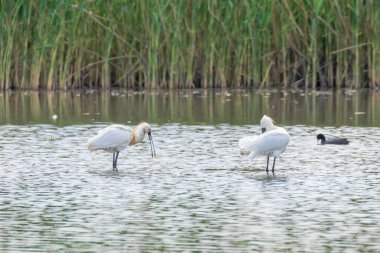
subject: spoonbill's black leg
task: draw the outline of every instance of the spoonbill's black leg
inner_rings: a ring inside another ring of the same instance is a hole
[[[273,175],[274,174],[274,170],[275,166],[276,157],[274,157],[273,165],[272,170]]]
[[[267,162],[266,171],[268,174],[269,169],[268,171],[269,161],[269,156],[267,156]]]
[[[114,171],[115,168],[115,153],[113,153],[113,158],[112,165]]]
[[[114,170],[118,171],[117,170],[117,161],[119,153],[120,152],[116,152],[116,157],[114,152],[114,156],[113,169]]]

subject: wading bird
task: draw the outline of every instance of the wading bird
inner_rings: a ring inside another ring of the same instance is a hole
[[[344,145],[350,144],[349,143],[349,141],[345,138],[340,138],[328,139],[326,140],[325,136],[322,134],[318,134],[317,137],[317,144],[320,139],[322,145],[327,144]]]
[[[113,170],[117,170],[117,161],[120,151],[125,149],[127,146],[131,146],[136,144],[142,142],[146,134],[148,135],[151,149],[152,158],[156,156],[155,150],[151,133],[151,126],[145,122],[141,122],[134,130],[130,127],[122,125],[117,124],[109,126],[99,131],[97,135],[93,137],[88,140],[88,148],[90,151],[97,150],[102,150],[113,154],[113,160],[112,164]]]
[[[259,155],[263,155],[267,157],[267,162],[266,171],[268,174],[269,161],[269,157],[274,157],[272,169],[272,173],[274,173],[275,164],[276,158],[280,156],[280,154],[284,152],[290,140],[290,136],[284,128],[275,126],[273,121],[269,116],[264,115],[260,122],[262,130],[262,134],[258,135],[259,136],[246,137],[239,140],[239,145],[241,150],[241,154],[248,155],[248,158],[253,159]]]

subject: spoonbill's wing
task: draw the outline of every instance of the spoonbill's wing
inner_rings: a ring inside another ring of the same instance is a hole
[[[253,137],[249,137],[241,139],[239,143],[243,153],[250,154],[250,158],[253,158],[258,155],[263,154],[269,154],[275,151],[283,151],[289,143],[290,138],[288,133],[281,130],[277,131],[276,129],[271,131],[267,132],[258,136]]]
[[[268,153],[266,152],[271,152],[275,150],[281,150],[285,148],[288,144],[290,139],[289,134],[279,131],[274,130],[264,134],[262,134],[259,139],[260,140],[255,143],[255,149],[261,153],[261,152]]]
[[[248,155],[252,150],[252,145],[257,142],[260,137],[261,136],[251,136],[249,137],[245,137],[239,140],[239,146],[241,150],[241,153],[244,154]]]
[[[116,147],[125,148],[129,144],[132,139],[133,135],[133,131],[132,128],[120,125],[114,125],[107,127],[99,131],[97,135],[89,139],[88,144],[89,149],[93,150],[97,149],[118,148]]]

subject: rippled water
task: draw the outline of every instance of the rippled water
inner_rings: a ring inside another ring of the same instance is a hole
[[[241,125],[219,124],[213,125],[153,124],[153,136],[158,156],[155,160],[151,158],[148,143],[140,144],[130,148],[120,154],[117,172],[112,171],[112,154],[98,152],[88,153],[85,142],[107,123],[60,126],[48,124],[0,125],[0,252],[40,252],[52,251],[115,252],[161,251],[180,252],[262,252],[297,251],[332,252],[380,251],[380,183],[379,162],[380,128],[343,127],[285,126],[291,135],[291,141],[287,150],[276,163],[276,175],[265,173],[266,159],[262,157],[252,161],[240,156],[237,144],[239,137],[261,133],[258,125]],[[344,136],[352,140],[349,146],[317,145],[315,135],[320,132],[328,133],[332,136]]]

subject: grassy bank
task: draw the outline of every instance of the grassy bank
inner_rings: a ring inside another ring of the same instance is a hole
[[[216,0],[188,1],[151,0],[131,1],[64,1],[0,0],[0,88],[5,89],[64,89],[90,87],[99,88],[121,87],[128,88],[182,88],[239,87],[284,87],[327,88],[334,87],[359,88],[380,86],[380,0],[286,0],[220,1]]]

